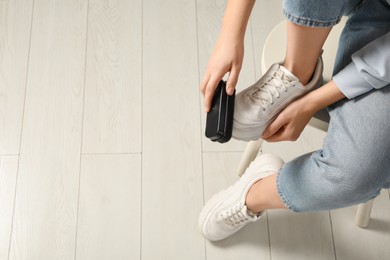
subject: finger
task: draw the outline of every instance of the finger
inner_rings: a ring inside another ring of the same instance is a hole
[[[207,84],[210,78],[210,76],[208,73],[206,74],[205,75],[200,86],[200,90],[203,96],[205,96],[205,92]]]
[[[227,81],[227,90],[226,90],[228,95],[232,95],[237,84],[240,71],[241,68],[238,66],[233,66],[230,72],[229,77]]]
[[[266,138],[262,138],[266,141],[269,142],[275,142],[284,141],[286,140],[284,127],[280,129],[279,128],[278,132],[274,133],[273,135]]]
[[[286,123],[279,115],[274,121],[270,123],[264,131],[262,135],[262,138],[265,139],[270,138],[268,137],[272,136],[280,130]]]
[[[212,103],[213,96],[216,88],[217,88],[218,84],[221,79],[223,75],[217,75],[215,76],[210,78],[207,84],[205,91],[205,111],[208,112],[210,111]]]

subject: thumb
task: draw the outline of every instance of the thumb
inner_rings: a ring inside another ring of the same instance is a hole
[[[230,96],[231,95],[234,93],[234,90],[238,81],[239,74],[240,72],[240,68],[237,66],[233,66],[230,72],[227,82],[227,92]]]

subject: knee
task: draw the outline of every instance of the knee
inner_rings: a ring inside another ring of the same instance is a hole
[[[386,183],[390,181],[390,176],[386,178],[386,171],[377,170],[379,167],[374,167],[372,163],[367,165],[363,164],[359,165],[359,161],[352,165],[347,164],[348,160],[339,160],[333,156],[331,158],[322,156],[322,152],[318,151],[317,153],[309,154],[300,157],[284,166],[278,175],[277,185],[279,194],[286,206],[290,209],[297,212],[301,212],[317,210],[326,210],[345,207],[364,202],[377,196]]]
[[[380,176],[367,167],[344,167],[330,168],[323,173],[323,178],[332,183],[332,189],[328,191],[333,200],[344,200],[346,205],[345,206],[353,205],[367,201],[377,196],[382,188],[385,182],[384,180],[381,180]]]

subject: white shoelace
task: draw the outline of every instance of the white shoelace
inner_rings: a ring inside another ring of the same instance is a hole
[[[256,91],[253,92],[252,97],[260,102],[255,102],[258,104],[265,110],[269,104],[273,104],[274,100],[274,97],[279,98],[281,92],[287,92],[287,87],[293,80],[284,73],[279,67],[271,76],[267,77],[266,81],[260,82],[260,87],[256,87]]]
[[[239,204],[234,207],[227,210],[220,215],[223,221],[228,225],[235,227],[239,226],[247,222],[249,222],[253,219],[256,219],[256,216],[251,217],[248,213],[246,214],[243,213],[243,209],[245,212],[247,207],[243,208],[243,205]]]

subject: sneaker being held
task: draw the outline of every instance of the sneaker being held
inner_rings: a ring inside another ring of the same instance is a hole
[[[237,94],[235,101],[235,106],[232,137],[238,140],[247,141],[259,139],[266,128],[284,108],[295,100],[309,92],[321,86],[323,81],[322,77],[323,71],[323,64],[321,56],[317,62],[315,70],[311,79],[306,85],[301,84],[296,76],[294,75],[280,64],[273,64],[267,72],[253,85]]]
[[[213,241],[221,240],[235,233],[245,226],[248,223],[257,221],[261,217],[262,212],[257,214],[249,211],[246,206],[246,196],[253,184],[262,179],[278,171],[284,163],[283,160],[276,156],[269,154],[265,154],[256,158],[247,169],[243,175],[235,184],[213,196],[204,206],[200,214],[198,222],[199,227],[202,233],[208,240]]]

